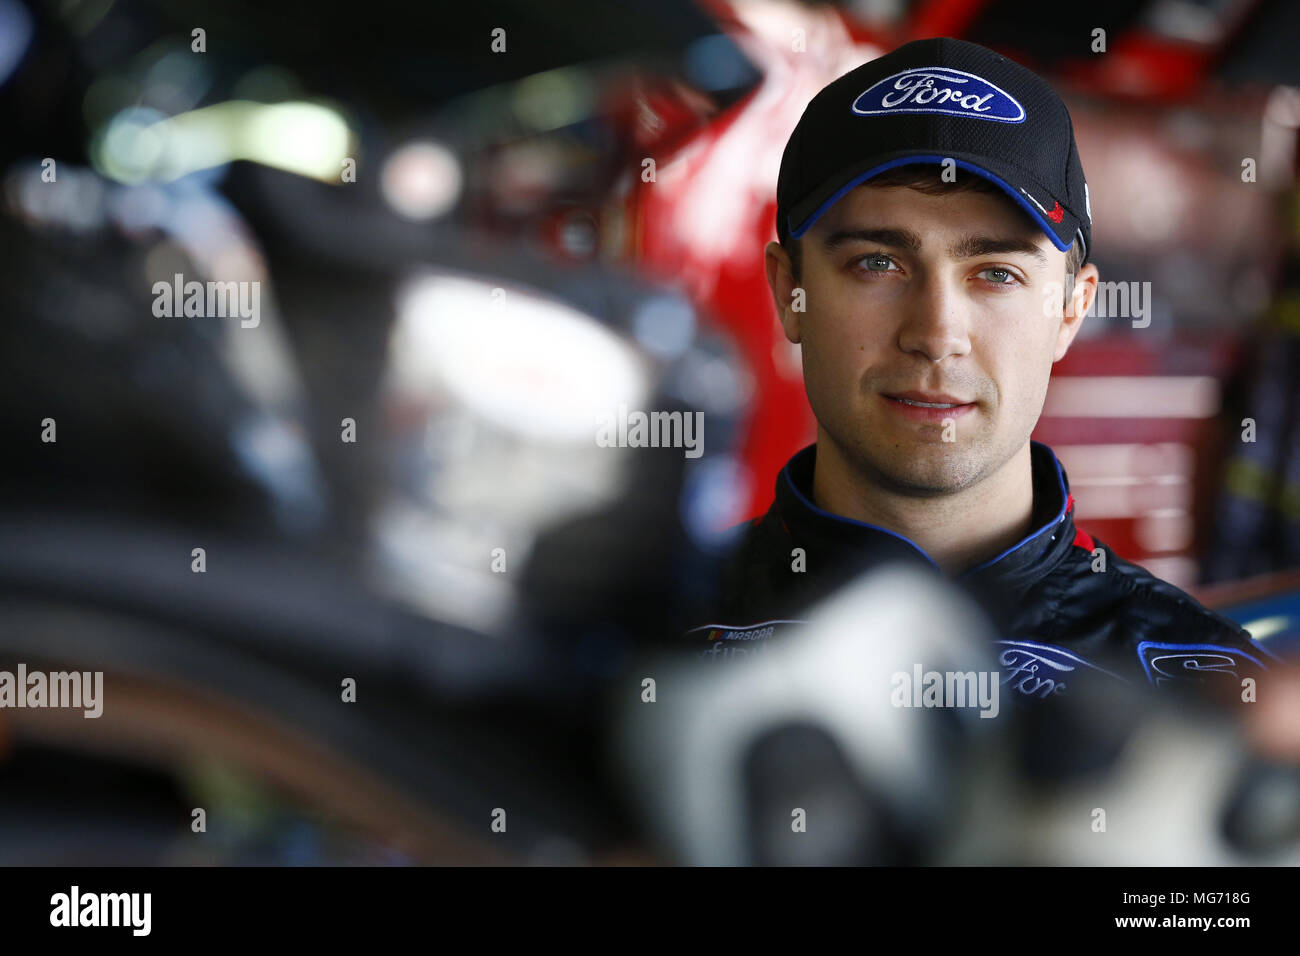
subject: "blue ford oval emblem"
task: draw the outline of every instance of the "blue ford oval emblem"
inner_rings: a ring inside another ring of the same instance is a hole
[[[973,74],[944,67],[923,67],[910,69],[880,80],[858,96],[852,105],[852,111],[859,115],[886,115],[896,113],[937,113],[1013,123],[1025,120],[1025,110],[1018,101],[995,85]]]

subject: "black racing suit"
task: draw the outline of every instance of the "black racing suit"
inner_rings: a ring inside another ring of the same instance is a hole
[[[949,580],[976,599],[995,626],[1004,691],[1039,699],[1068,693],[1070,685],[1085,678],[1162,685],[1187,682],[1209,684],[1222,693],[1236,693],[1247,676],[1258,682],[1277,658],[1253,641],[1241,626],[1205,608],[1187,593],[1123,558],[1073,524],[1073,499],[1064,470],[1049,446],[1031,441],[1034,498],[1032,532],[1010,549]],[[687,633],[702,655],[749,653],[758,639],[796,637],[805,609],[872,565],[903,562],[942,574],[931,558],[907,538],[883,528],[829,513],[813,503],[811,494],[816,444],[795,454],[777,477],[775,501],[765,515],[737,528],[738,543],[724,563],[717,611]]]

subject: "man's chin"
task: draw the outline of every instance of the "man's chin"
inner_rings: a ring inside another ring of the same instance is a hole
[[[936,496],[954,493],[969,487],[977,481],[981,473],[980,463],[969,453],[963,454],[950,443],[944,443],[946,447],[938,448],[924,442],[917,442],[910,455],[907,445],[902,446],[888,459],[874,459],[872,463],[875,470],[885,484],[900,492],[925,496]]]

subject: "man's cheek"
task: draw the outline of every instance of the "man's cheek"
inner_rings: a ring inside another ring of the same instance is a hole
[[[816,412],[820,408],[822,414],[834,414],[835,409],[846,409],[854,403],[857,390],[853,368],[847,365],[843,351],[831,348],[823,352],[821,348],[825,343],[820,343],[810,350],[805,342],[804,359],[804,373],[806,390]]]

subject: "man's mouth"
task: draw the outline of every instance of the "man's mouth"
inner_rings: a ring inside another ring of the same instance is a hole
[[[966,403],[935,403],[919,402],[901,398],[896,399],[906,404],[919,407],[938,408],[953,408]]]
[[[906,420],[928,424],[943,424],[951,419],[964,418],[976,411],[976,404],[945,393],[927,393],[916,391],[908,391],[896,394],[880,393],[887,407]]]
[[[885,397],[916,407],[931,408],[955,408],[973,404],[956,397],[940,393],[927,393],[916,391],[908,391],[902,393],[886,394]]]

